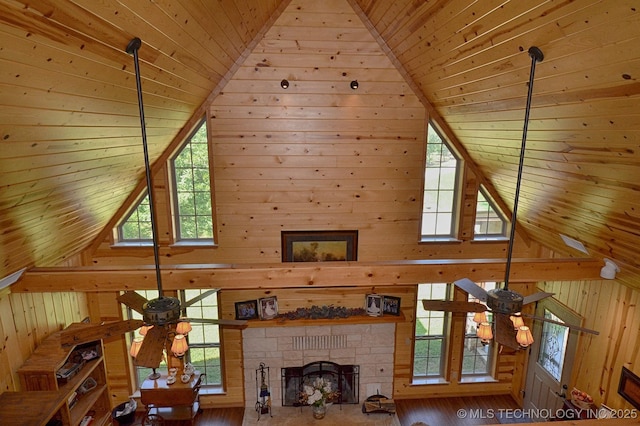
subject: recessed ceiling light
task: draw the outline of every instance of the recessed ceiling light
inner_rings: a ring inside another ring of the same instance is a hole
[[[354,81],[351,81],[350,85],[351,89],[355,90],[358,89],[359,85],[357,80],[352,80]]]
[[[289,83],[288,80],[284,79],[283,79],[280,84],[283,89],[287,89],[289,87]]]

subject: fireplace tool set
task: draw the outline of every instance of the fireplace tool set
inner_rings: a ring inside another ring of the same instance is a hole
[[[260,363],[259,367],[256,371],[256,380],[257,400],[255,408],[258,413],[258,421],[262,414],[269,414],[272,418],[271,407],[271,397],[269,387],[270,380],[269,371],[269,367],[266,367],[264,363]]]

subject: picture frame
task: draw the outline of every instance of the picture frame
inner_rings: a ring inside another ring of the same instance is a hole
[[[281,231],[282,257],[282,262],[314,262],[337,261],[357,261],[357,256],[358,234],[358,230],[337,230],[333,231]]]
[[[262,298],[258,300],[258,307],[259,315],[261,320],[267,320],[275,318],[278,314],[278,309],[277,298],[275,295],[270,297]]]
[[[401,298],[393,296],[383,296],[383,314],[388,315],[386,314],[398,316],[400,315],[400,310]]]
[[[238,320],[242,320],[259,319],[259,314],[257,300],[247,300],[249,301],[235,302],[235,318]]]
[[[618,393],[626,400],[633,405],[636,409],[640,409],[640,378],[635,374],[625,367],[622,367],[622,370],[618,388]]]
[[[381,295],[373,294],[367,294],[365,298],[365,310],[367,315],[375,317],[382,316],[383,314],[383,298]]]

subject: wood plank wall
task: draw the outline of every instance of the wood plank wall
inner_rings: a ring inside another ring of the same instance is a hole
[[[548,282],[539,284],[543,290],[555,293],[555,298],[584,318],[583,326],[599,331],[601,335],[582,334],[579,341],[578,350],[574,363],[573,379],[570,385],[586,392],[593,396],[596,404],[604,403],[614,408],[634,409],[634,407],[621,397],[617,392],[621,371],[623,366],[640,376],[640,310],[638,306],[640,291],[631,288],[614,281],[597,281]]]
[[[16,371],[23,364],[40,342],[52,333],[61,330],[71,323],[80,321],[88,316],[88,312],[85,294],[73,292],[35,293],[11,293],[8,288],[0,292],[0,334],[3,343],[0,349],[0,392],[20,390],[20,383]]]

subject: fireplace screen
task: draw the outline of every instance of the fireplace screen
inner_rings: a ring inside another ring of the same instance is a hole
[[[281,369],[282,397],[282,406],[297,406],[301,405],[299,399],[305,383],[309,383],[319,377],[329,380],[332,383],[337,383],[337,389],[339,393],[339,398],[337,403],[344,404],[355,404],[359,403],[359,365],[341,365],[327,361],[320,361],[307,364],[301,367],[289,367]]]

